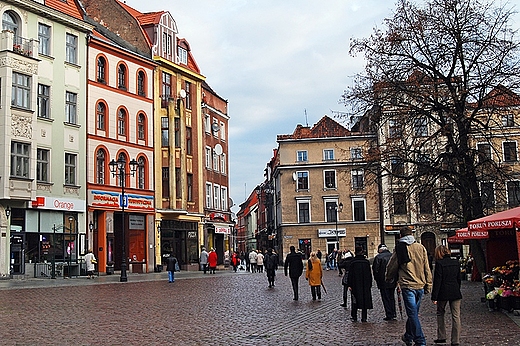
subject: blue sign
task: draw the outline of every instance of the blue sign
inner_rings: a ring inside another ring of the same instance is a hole
[[[119,206],[124,207],[128,207],[128,195],[126,195],[120,194],[119,199]]]

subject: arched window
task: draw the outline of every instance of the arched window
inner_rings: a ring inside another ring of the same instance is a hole
[[[15,37],[17,36],[18,25],[17,16],[11,11],[5,11],[2,17],[2,29],[4,30],[8,30],[13,32]]]
[[[106,83],[106,61],[104,57],[100,56],[98,59],[97,64],[97,81],[101,83]]]
[[[127,115],[125,110],[122,107],[118,112],[118,134],[125,137],[126,133]]]
[[[138,183],[138,188],[141,189],[145,189],[146,175],[145,176],[146,172],[145,160],[141,155],[138,160],[138,169],[137,173]]]
[[[138,113],[138,139],[143,140],[145,139],[145,122],[146,120],[144,114],[140,113],[139,115]]]
[[[122,186],[123,186],[123,181],[125,185],[124,186],[128,185],[128,182],[126,180],[126,175],[124,174],[117,174],[117,185]],[[126,155],[124,154],[126,153],[121,152],[118,156],[118,160],[116,161],[124,161],[125,163],[124,172],[128,172],[128,168],[127,170],[128,164],[128,160]],[[123,179],[122,181],[121,178]]]
[[[96,111],[97,117],[97,129],[100,130],[105,131],[106,129],[106,107],[104,103],[102,102],[98,102]]]
[[[145,87],[146,80],[145,79],[145,74],[143,71],[139,71],[138,74],[137,83],[137,87],[138,95],[143,97],[146,96]]]
[[[126,69],[125,65],[121,64],[119,64],[118,69],[118,88],[123,90],[127,90],[126,79]]]
[[[96,158],[96,183],[99,184],[105,184],[105,156],[106,158],[105,152],[102,148],[97,151]]]

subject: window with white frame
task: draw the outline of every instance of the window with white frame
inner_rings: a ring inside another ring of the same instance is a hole
[[[307,150],[301,150],[297,151],[297,162],[307,162],[308,160],[307,154],[308,154]]]
[[[118,135],[125,136],[126,134],[127,115],[125,110],[122,107],[118,112]]]
[[[515,126],[514,119],[514,115],[512,114],[504,114],[506,115],[502,115],[502,126],[505,127],[511,127]]]
[[[516,207],[520,205],[520,181],[509,181],[506,183],[507,187],[507,198],[508,206],[511,207]]]
[[[338,200],[325,200],[325,217],[326,222],[334,222],[338,221],[338,209],[339,205],[337,201]]]
[[[216,154],[214,150],[213,151],[213,169],[214,171],[218,171],[219,169],[219,155]]]
[[[77,95],[76,93],[68,92],[67,90],[66,95],[66,122],[70,124],[77,124]]]
[[[66,153],[65,154],[65,184],[68,185],[76,185],[77,156],[76,154]]]
[[[228,207],[228,198],[227,187],[221,187],[221,210],[226,211],[227,211]]]
[[[361,169],[355,169],[351,171],[352,184],[352,188],[355,189],[363,189],[364,187],[364,171]]]
[[[24,178],[29,178],[30,165],[30,145],[26,143],[16,142],[11,142],[11,176],[15,177]]]
[[[38,49],[38,53],[44,55],[50,56],[51,54],[51,27],[47,25],[40,23],[38,23],[38,36],[39,42]]]
[[[213,191],[214,209],[220,209],[220,186],[215,184],[213,187]]]
[[[172,37],[171,34],[164,32],[163,35],[163,43],[162,41],[163,49],[163,53],[170,54],[171,54],[172,41]]]
[[[211,118],[209,114],[205,114],[204,124],[205,128],[205,132],[207,133],[211,133]]]
[[[188,59],[188,55],[187,50],[179,46],[178,47],[178,55],[180,63],[187,65]]]
[[[14,106],[29,109],[30,107],[31,83],[31,78],[30,76],[15,72],[12,72],[12,88],[11,105]]]
[[[309,172],[307,171],[300,171],[298,172],[297,173],[297,190],[308,190],[309,188]]]
[[[142,156],[138,158],[137,178],[138,186],[139,189],[145,189],[146,181],[146,165],[144,157],[143,158]]]
[[[310,221],[310,201],[308,200],[298,200],[297,203],[298,223],[309,223]]]
[[[207,169],[211,169],[212,167],[211,162],[212,164],[212,152],[211,147],[207,147],[209,146],[205,147],[205,166]]]
[[[362,153],[362,149],[359,147],[352,147],[354,148],[350,148],[350,153],[351,159],[356,160],[356,159],[358,160],[363,158]]]
[[[336,171],[334,170],[325,170],[324,173],[324,184],[325,188],[336,188]]]
[[[77,65],[77,57],[78,41],[78,37],[74,35],[67,33],[66,36],[66,62]]]
[[[37,170],[36,175],[38,183],[39,182],[49,182],[49,176],[50,154],[50,150],[38,148],[37,151]]]
[[[507,162],[513,162],[517,161],[517,153],[516,142],[514,141],[510,141],[506,142],[503,142],[503,153],[504,161]]]
[[[365,221],[366,219],[366,209],[365,205],[366,203],[365,199],[359,198],[354,198],[353,200],[352,198],[353,216],[353,221]]]
[[[213,200],[212,185],[210,182],[206,182],[206,207],[208,208],[212,208],[213,204]]]
[[[226,133],[225,126],[224,122],[220,122],[220,136],[221,140],[225,141],[226,139]]]
[[[324,149],[323,152],[323,160],[325,161],[329,161],[334,160],[334,149]]]
[[[414,119],[414,128],[415,136],[418,137],[424,137],[428,136],[428,119],[426,116],[422,116]]]
[[[220,155],[220,169],[222,174],[226,174],[226,154],[224,153]]]
[[[50,118],[50,87],[46,85],[40,84],[38,84],[38,117],[48,119]]]

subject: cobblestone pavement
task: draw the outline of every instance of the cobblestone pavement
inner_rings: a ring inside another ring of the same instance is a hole
[[[300,283],[300,301],[293,301],[290,280],[283,275],[283,270],[277,270],[276,287],[269,289],[265,274],[240,272],[222,271],[214,275],[191,272],[177,273],[175,283],[167,283],[167,273],[130,274],[128,282],[120,284],[118,275],[103,276],[93,280],[82,278],[63,280],[40,279],[0,281],[0,343],[6,345],[274,345],[405,345],[399,340],[404,331],[406,315],[394,322],[385,322],[378,290],[373,289],[374,310],[369,311],[368,323],[353,323],[349,320],[350,310],[341,307],[341,279],[335,271],[324,271],[324,280],[328,293],[324,294],[321,301],[312,301],[308,284],[302,276]],[[489,312],[480,299],[483,293],[481,283],[463,282],[462,330],[461,345],[520,345],[520,329],[511,313]],[[434,306],[427,294],[421,308],[421,320],[429,345],[434,345],[436,322]]]

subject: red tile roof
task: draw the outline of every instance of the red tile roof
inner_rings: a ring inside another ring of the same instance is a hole
[[[65,14],[69,15],[78,19],[83,20],[82,12],[81,11],[74,0],[68,0],[64,1],[60,0],[45,0],[45,5],[61,12]]]
[[[500,86],[496,87],[485,96],[483,102],[483,106],[487,108],[490,107],[503,107],[520,106],[520,96],[509,89],[502,85],[498,85]]]
[[[346,128],[328,116],[324,116],[311,128],[298,124],[296,128],[292,134],[280,135],[277,136],[277,140],[300,139],[320,138],[343,137],[350,135],[350,131]]]

